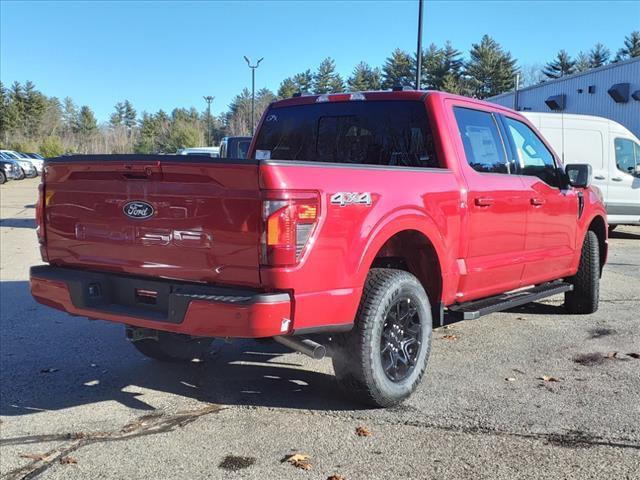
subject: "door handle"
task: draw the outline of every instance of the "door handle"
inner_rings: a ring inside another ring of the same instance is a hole
[[[476,197],[474,201],[474,202],[476,206],[487,207],[492,205],[494,201],[492,198],[486,197]]]
[[[540,206],[544,204],[545,202],[544,198],[534,197],[530,199],[530,201],[531,205],[536,206]]]
[[[618,182],[624,181],[623,180],[623,179],[619,177],[612,177],[612,180]]]
[[[594,176],[594,179],[601,180],[605,180],[605,177],[600,175],[596,176]]]

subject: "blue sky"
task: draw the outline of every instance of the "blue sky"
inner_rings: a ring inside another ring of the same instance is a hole
[[[242,55],[264,59],[257,73],[257,86],[276,90],[281,79],[309,68],[313,69],[327,56],[333,57],[341,74],[346,77],[360,59],[378,67],[395,47],[415,51],[417,23],[417,1],[339,1],[167,2],[144,1],[140,2],[35,2],[2,0],[0,4],[0,78],[5,85],[18,81],[32,80],[47,95],[60,97],[71,96],[77,104],[91,105],[100,121],[106,121],[115,103],[127,97],[138,111],[170,110],[176,106],[204,108],[203,95],[215,95],[213,110],[218,115],[243,87],[250,87],[250,74]],[[486,33],[492,36],[524,64],[542,63],[551,59],[561,47],[574,55],[602,41],[614,53],[622,44],[625,35],[640,28],[640,1],[619,2],[607,1],[465,1],[449,2],[426,0],[423,43],[452,41],[455,47],[465,52]]]

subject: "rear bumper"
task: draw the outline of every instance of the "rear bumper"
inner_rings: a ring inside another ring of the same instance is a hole
[[[134,326],[187,334],[195,336],[253,338],[268,337],[291,333],[292,325],[291,299],[289,293],[264,293],[248,290],[224,288],[166,280],[152,280],[124,275],[93,272],[49,266],[31,267],[30,276],[31,293],[39,303],[79,316],[85,316],[92,319],[102,319]]]

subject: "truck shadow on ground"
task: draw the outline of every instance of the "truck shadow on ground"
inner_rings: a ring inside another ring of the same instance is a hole
[[[133,409],[155,410],[146,400],[148,391],[162,392],[217,404],[321,410],[351,410],[363,408],[339,394],[333,375],[314,371],[314,363],[299,354],[294,354],[278,344],[264,344],[249,340],[242,340],[229,344],[216,340],[211,352],[202,362],[176,363],[159,362],[146,358],[124,339],[124,326],[105,322],[93,322],[43,307],[31,298],[27,282],[1,282],[1,298],[10,300],[2,305],[0,364],[0,414],[10,416],[26,415],[45,410],[55,410],[107,401],[115,401]],[[331,371],[325,363],[321,369]]]
[[[611,232],[609,232],[609,237],[612,239],[621,239],[640,240],[640,233],[631,232],[627,231],[615,230]]]

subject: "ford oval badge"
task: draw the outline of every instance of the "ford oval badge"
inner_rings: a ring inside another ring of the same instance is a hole
[[[131,201],[126,203],[123,207],[123,212],[127,217],[140,220],[149,218],[153,216],[154,212],[153,206],[146,202],[142,201]]]

